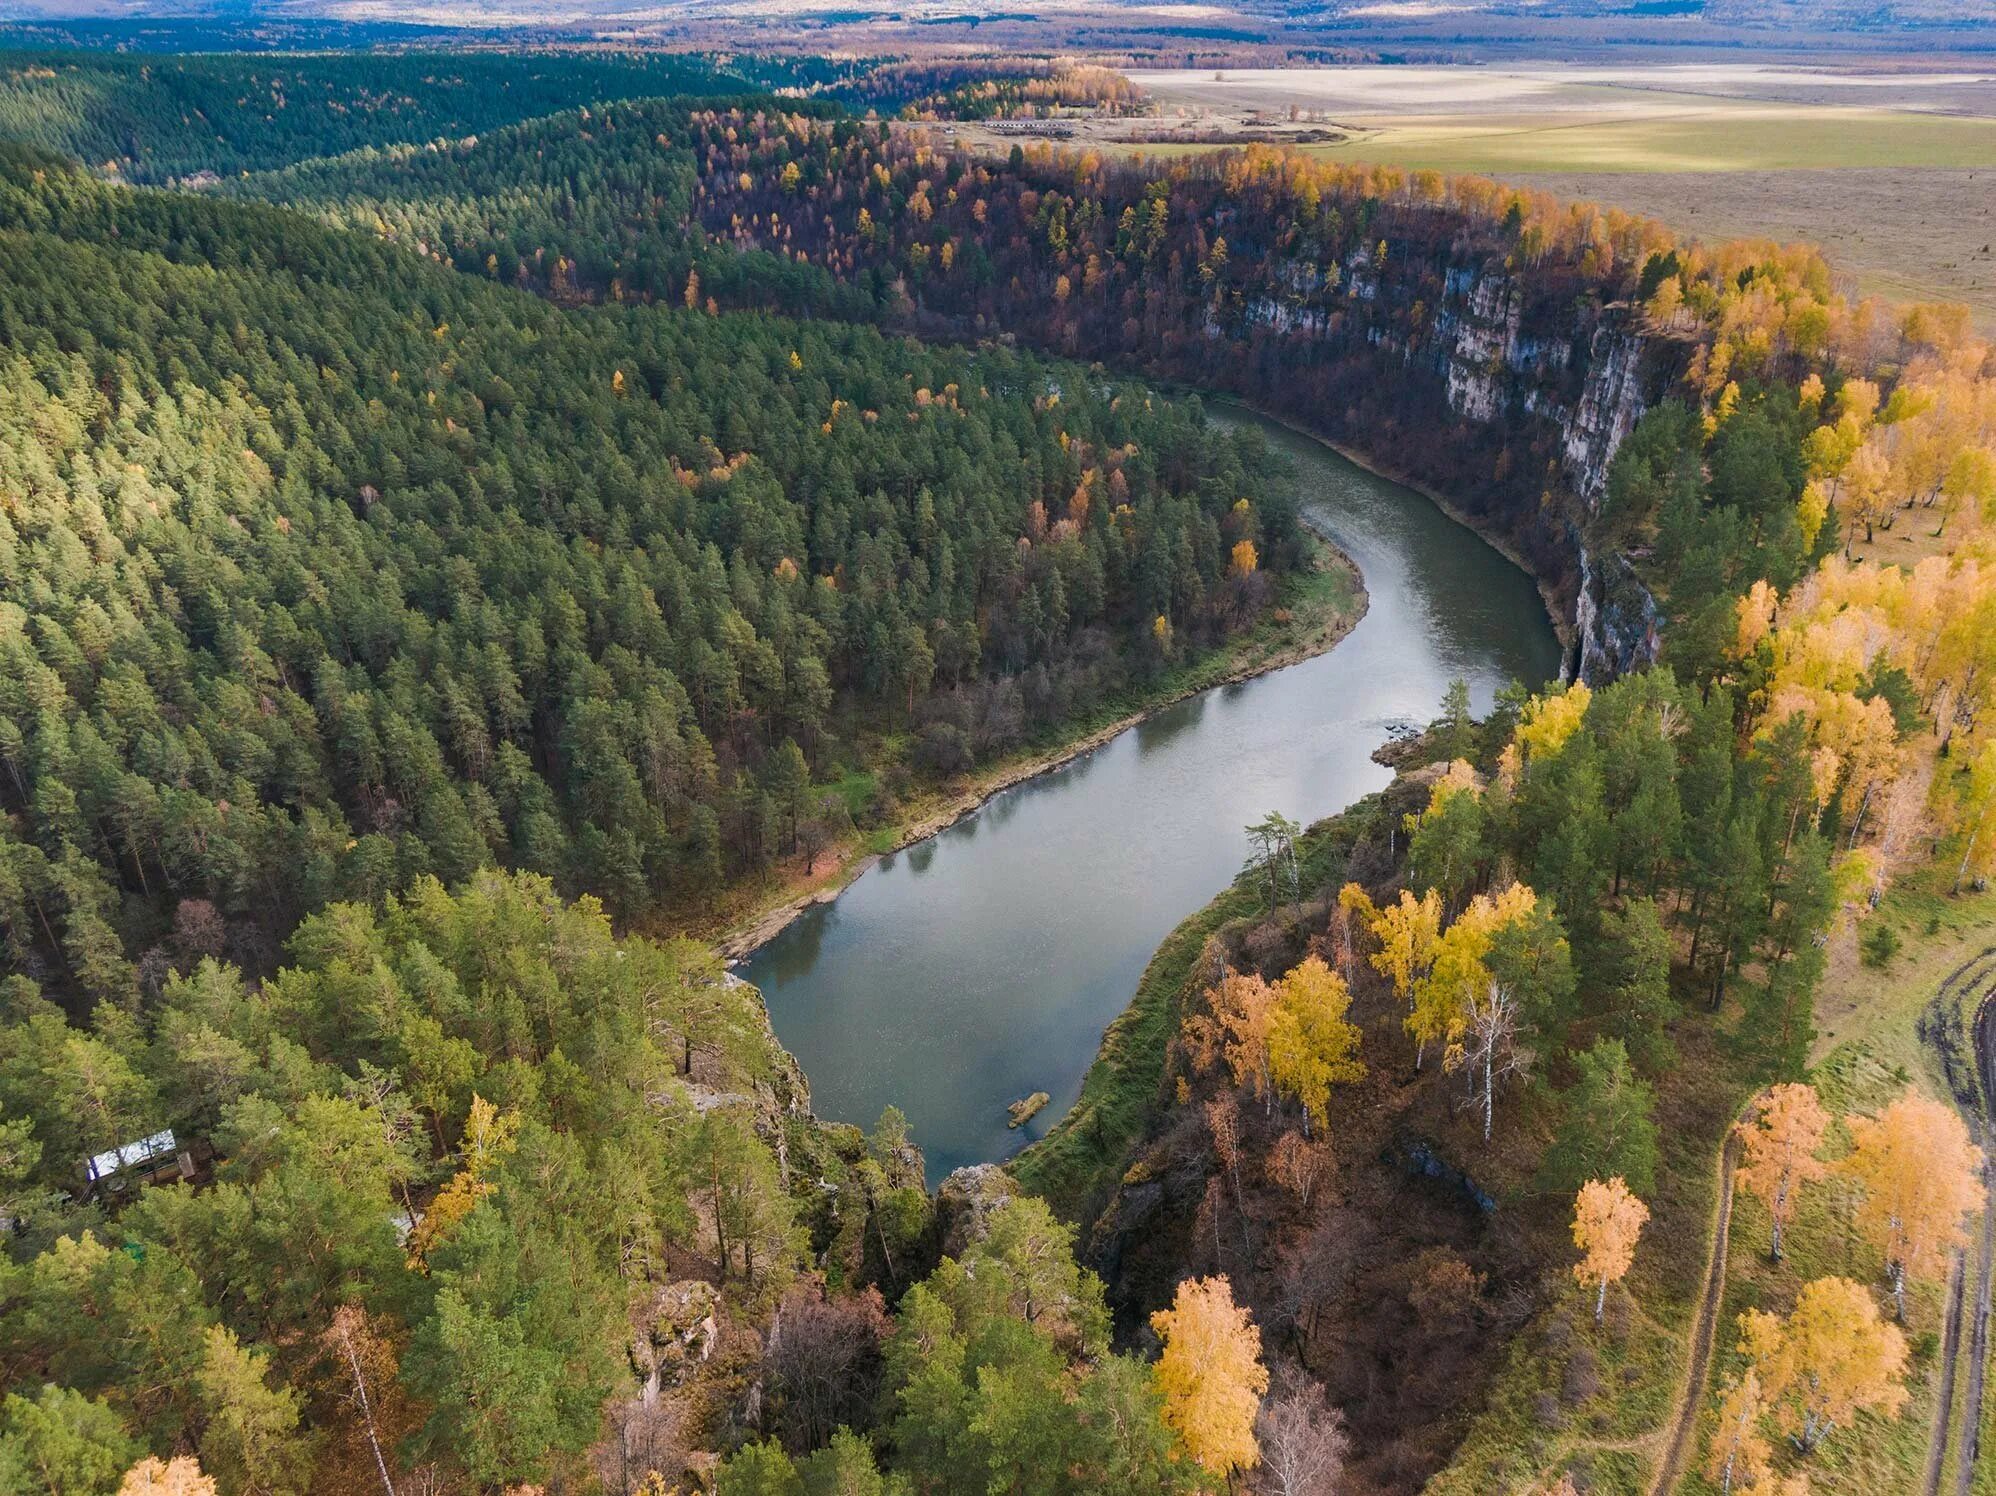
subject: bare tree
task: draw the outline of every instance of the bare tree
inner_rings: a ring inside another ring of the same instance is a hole
[[[1487,1145],[1492,1135],[1495,1086],[1508,1076],[1528,1070],[1532,1053],[1520,1043],[1522,1020],[1517,992],[1511,986],[1492,980],[1483,993],[1469,1000],[1463,1045],[1452,1052],[1448,1067],[1467,1066],[1471,1082],[1467,1104],[1481,1106],[1483,1139]]]
[[[1254,1479],[1255,1490],[1263,1496],[1335,1496],[1349,1455],[1349,1441],[1341,1414],[1331,1406],[1321,1385],[1296,1367],[1286,1365],[1279,1370],[1272,1393],[1263,1402],[1255,1429],[1261,1457]]]
[[[676,1481],[687,1468],[689,1443],[685,1405],[678,1398],[654,1399],[639,1396],[611,1405],[607,1410],[608,1435],[596,1449],[597,1476],[608,1496],[643,1496],[659,1479]]]
[[[767,1391],[765,1425],[791,1448],[805,1451],[825,1444],[840,1425],[864,1427],[879,1388],[882,1346],[890,1327],[879,1291],[869,1288],[862,1293],[829,1301],[810,1288],[793,1291],[780,1308],[763,1351],[762,1366]]]
[[[1308,1209],[1313,1188],[1318,1182],[1329,1177],[1335,1165],[1335,1156],[1328,1139],[1310,1139],[1293,1130],[1283,1133],[1268,1153],[1266,1167],[1270,1178]]]
[[[1348,1294],[1356,1262],[1356,1244],[1362,1227],[1349,1211],[1335,1205],[1323,1213],[1295,1250],[1284,1250],[1269,1287],[1269,1297],[1256,1305],[1269,1334],[1286,1336],[1301,1354],[1315,1335],[1322,1312]]]

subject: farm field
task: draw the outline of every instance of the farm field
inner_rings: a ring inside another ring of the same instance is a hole
[[[1835,269],[1852,277],[1860,291],[1899,300],[1947,299],[1969,304],[1983,332],[1996,334],[1996,168],[1899,168],[1654,172],[1506,172],[1506,179],[1541,188],[1562,197],[1605,203],[1658,218],[1687,233],[1710,240],[1762,235],[1784,241],[1805,240],[1822,246]]]
[[[1580,111],[1622,108],[1636,113],[1670,105],[1752,102],[1803,107],[1840,106],[1950,114],[1996,114],[1996,70],[1928,72],[1801,69],[1726,62],[1635,67],[1575,67],[1547,64],[1509,67],[1377,65],[1329,68],[1138,71],[1130,74],[1157,99],[1164,111],[1312,108],[1328,109],[1339,117],[1527,113],[1550,109]]]
[[[1341,143],[1304,148],[1326,158],[1386,161],[1410,167],[1492,175],[1563,170],[1661,173],[1842,168],[1996,167],[1996,119],[1863,108],[1718,102],[1632,113],[1622,109],[1427,115],[1385,121],[1345,120],[1350,137]]]
[[[1818,243],[1861,292],[1901,299],[1951,299],[1969,304],[1984,331],[1996,331],[1996,73],[1835,73],[1730,64],[1652,68],[1365,68],[1135,74],[1158,102],[1156,125],[1197,131],[1338,132],[1344,139],[1298,146],[1321,159],[1367,161],[1488,176],[1650,215],[1704,238],[1765,237]]]

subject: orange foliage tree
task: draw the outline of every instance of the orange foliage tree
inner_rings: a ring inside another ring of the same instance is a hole
[[[1797,1190],[1827,1173],[1827,1166],[1816,1157],[1830,1120],[1812,1087],[1805,1084],[1782,1084],[1771,1087],[1754,1109],[1752,1117],[1737,1126],[1744,1155],[1738,1171],[1739,1181],[1767,1207],[1772,1221],[1770,1255],[1777,1262],[1782,1256],[1782,1233],[1794,1210]]]
[[[1904,1322],[1906,1280],[1939,1276],[1948,1253],[1968,1240],[1963,1218],[1982,1207],[1981,1156],[1958,1113],[1951,1107],[1911,1091],[1873,1117],[1855,1116],[1848,1119],[1854,1147],[1842,1166],[1863,1192],[1856,1218],[1858,1228],[1886,1257],[1897,1317]]]
[[[1899,1329],[1883,1320],[1870,1296],[1859,1284],[1843,1278],[1822,1278],[1805,1285],[1788,1319],[1752,1309],[1741,1316],[1741,1346],[1772,1403],[1778,1424],[1806,1454],[1834,1429],[1865,1409],[1895,1417],[1908,1395],[1903,1384],[1907,1345]]]
[[[1628,1190],[1620,1176],[1605,1181],[1589,1180],[1578,1192],[1572,1232],[1575,1245],[1583,1252],[1582,1260],[1573,1267],[1576,1278],[1596,1287],[1595,1317],[1598,1324],[1604,1313],[1607,1287],[1628,1273],[1642,1228],[1649,1218],[1648,1208]]]

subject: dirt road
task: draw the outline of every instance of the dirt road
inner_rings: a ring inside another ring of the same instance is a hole
[[[1725,1291],[1735,1170],[1740,1152],[1738,1133],[1729,1129],[1720,1159],[1720,1184],[1716,1221],[1705,1284],[1694,1321],[1688,1363],[1675,1418],[1650,1496],[1668,1496],[1682,1475],[1691,1449],[1711,1363],[1717,1320]]]

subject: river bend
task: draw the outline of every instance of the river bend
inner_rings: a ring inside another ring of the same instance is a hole
[[[1513,677],[1535,685],[1558,672],[1560,650],[1531,579],[1421,495],[1359,468],[1315,440],[1229,407],[1208,405],[1215,419],[1257,424],[1294,463],[1305,516],[1358,564],[1371,599],[1367,615],[1331,652],[1236,685],[1219,687],[1161,711],[1090,754],[1003,792],[939,835],[884,858],[831,903],[813,907],[752,955],[739,973],[764,991],[778,1037],[805,1068],[818,1116],[868,1126],[890,1102],[906,1111],[934,1181],[959,1165],[1006,1158],[1059,1119],[1075,1099],[1105,1027],[1129,1001],[1152,953],[1174,926],[1232,880],[1247,853],[1242,827],[1273,809],[1308,824],[1383,786],[1391,776],[1369,756],[1394,726],[1431,720],[1451,679],[1465,678],[1478,711]],[[1006,1103],[1043,1088],[1053,1100],[1026,1128],[1007,1129]]]

